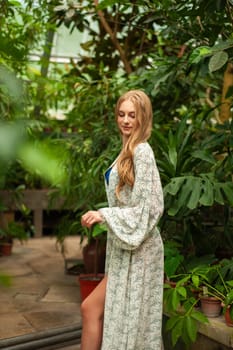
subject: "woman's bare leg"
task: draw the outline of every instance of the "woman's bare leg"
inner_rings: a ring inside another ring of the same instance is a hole
[[[107,277],[105,276],[101,282],[97,286],[89,296],[81,303],[82,325],[81,350],[100,350],[102,341],[103,321],[104,312],[104,308],[106,289]]]

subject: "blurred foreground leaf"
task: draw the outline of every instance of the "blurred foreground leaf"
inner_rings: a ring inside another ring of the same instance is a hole
[[[3,285],[1,286],[10,287],[11,285],[11,278],[8,276],[1,273],[0,274],[0,286]]]
[[[10,120],[15,119],[18,117],[23,118],[25,117],[23,112],[25,105],[25,93],[22,81],[16,77],[15,73],[5,66],[0,64],[0,118],[6,120]]]
[[[46,180],[54,186],[60,186],[64,184],[66,180],[66,172],[64,167],[64,163],[67,155],[62,148],[47,141],[33,141],[25,143],[20,149],[19,152],[19,157],[22,162],[24,167],[30,172],[40,176]]]
[[[14,158],[15,158],[17,150],[25,139],[25,126],[21,123],[13,123],[4,122],[0,123],[0,160],[3,161],[10,161]]]

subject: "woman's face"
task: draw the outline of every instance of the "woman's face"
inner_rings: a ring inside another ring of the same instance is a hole
[[[136,112],[134,104],[129,100],[124,100],[121,104],[118,111],[117,120],[117,124],[123,138],[123,142],[127,141],[128,139],[132,134],[136,128],[138,124],[136,117]]]

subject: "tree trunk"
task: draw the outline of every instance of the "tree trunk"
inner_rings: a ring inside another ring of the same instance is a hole
[[[220,123],[223,123],[230,118],[231,114],[231,110],[232,96],[226,98],[227,93],[230,87],[233,87],[233,65],[232,63],[228,63],[226,69],[224,73],[223,86],[222,92],[221,105],[219,119]]]
[[[132,68],[129,61],[128,61],[124,50],[121,46],[115,34],[109,25],[104,16],[104,15],[103,11],[97,9],[97,13],[99,17],[101,23],[105,30],[109,35],[111,39],[114,46],[119,53],[120,56],[125,68],[127,74],[129,74],[132,72]],[[98,0],[94,0],[94,3],[95,7],[98,7]]]
[[[46,78],[48,74],[49,65],[53,42],[55,31],[54,33],[54,29],[49,29],[46,35],[44,50],[41,60],[41,75],[42,79]],[[44,84],[43,79],[38,86],[37,91],[37,99],[36,97],[37,104],[34,108],[34,115],[36,119],[39,119],[41,112],[41,102],[43,98],[44,92]]]

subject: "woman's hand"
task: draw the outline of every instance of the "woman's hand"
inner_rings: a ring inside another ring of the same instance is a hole
[[[87,211],[81,218],[81,225],[88,228],[91,228],[92,225],[96,223],[100,223],[105,221],[104,220],[100,213],[97,211]]]

